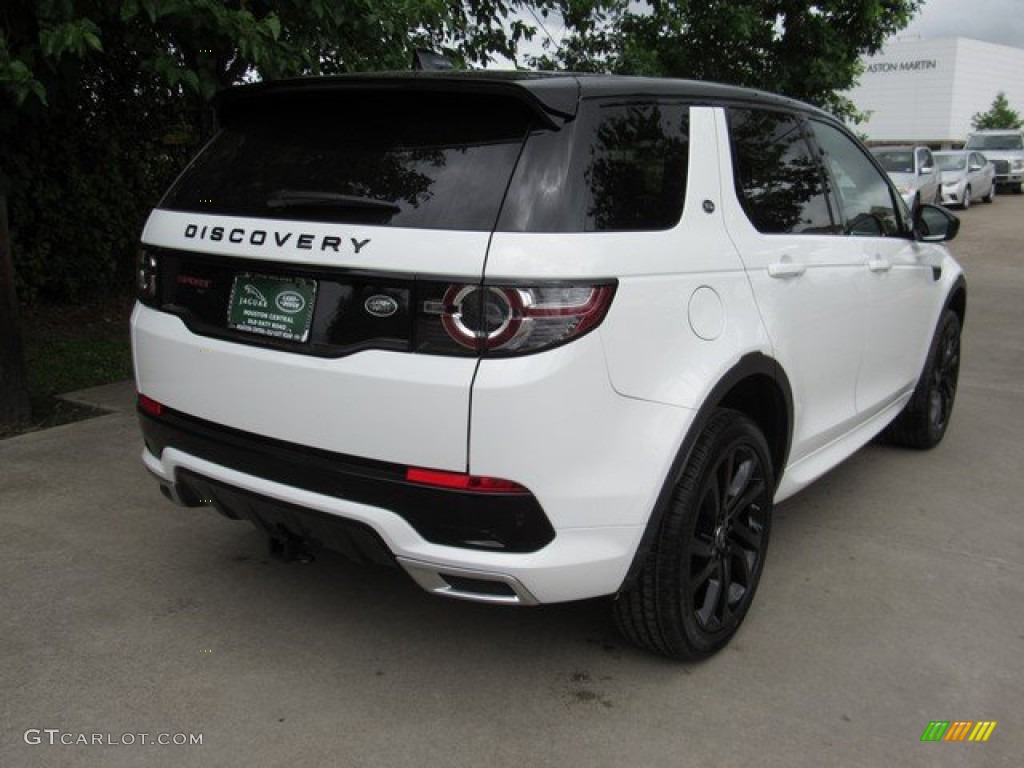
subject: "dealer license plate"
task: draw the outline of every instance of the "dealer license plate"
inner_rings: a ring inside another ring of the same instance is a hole
[[[311,325],[317,284],[315,280],[302,278],[284,278],[245,273],[235,276],[228,308],[228,327],[237,330],[297,342],[308,341]]]

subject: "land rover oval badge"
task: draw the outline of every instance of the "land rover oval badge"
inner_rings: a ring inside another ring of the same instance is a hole
[[[395,314],[398,310],[399,306],[397,301],[392,297],[378,294],[367,298],[364,304],[365,311],[375,317],[382,318],[386,318]]]

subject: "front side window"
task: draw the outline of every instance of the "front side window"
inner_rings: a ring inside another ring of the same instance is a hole
[[[813,119],[810,124],[834,182],[836,195],[841,203],[845,232],[852,235],[873,236],[899,236],[908,230],[901,208],[896,204],[892,189],[883,175],[870,160],[865,151],[851,138],[834,126]],[[913,166],[913,153],[909,151],[905,153]]]
[[[796,117],[788,113],[735,108],[728,110],[736,188],[741,204],[749,219],[758,231],[766,234],[805,233],[811,234],[832,233],[835,229],[827,200],[824,174],[820,165],[813,156]]]

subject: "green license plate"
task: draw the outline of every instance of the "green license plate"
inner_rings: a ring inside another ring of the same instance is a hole
[[[228,328],[291,341],[304,342],[308,340],[316,294],[316,280],[301,278],[283,278],[244,273],[235,276],[228,309]]]

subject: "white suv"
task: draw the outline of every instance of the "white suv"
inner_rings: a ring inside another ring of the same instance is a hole
[[[977,131],[969,135],[965,146],[965,150],[976,150],[984,153],[985,157],[994,164],[996,173],[995,180],[998,187],[1020,194],[1024,188],[1024,129],[1009,129],[1003,130],[993,129]]]
[[[329,547],[361,560],[397,564],[430,593],[500,604],[537,604],[611,595],[619,628],[639,645],[678,658],[704,657],[726,644],[747,613],[763,568],[773,508],[886,429],[894,441],[927,448],[941,440],[954,404],[967,291],[961,271],[940,241],[954,237],[959,222],[943,209],[923,204],[913,220],[881,168],[839,122],[810,106],[760,92],[688,81],[569,75],[420,73],[275,82],[229,90],[217,102],[221,130],[175,183],[145,225],[132,332],[145,462],[171,500],[254,521],[285,556]]]

